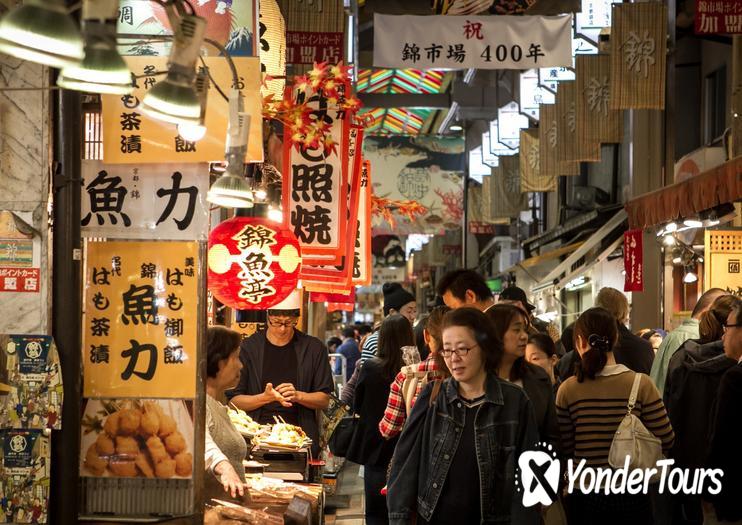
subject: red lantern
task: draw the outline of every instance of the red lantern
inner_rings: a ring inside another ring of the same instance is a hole
[[[297,238],[280,224],[266,219],[243,217],[235,217],[219,224],[210,234],[208,245],[208,287],[219,301],[232,308],[244,310],[262,310],[272,307],[285,299],[297,286],[301,263],[300,247]]]

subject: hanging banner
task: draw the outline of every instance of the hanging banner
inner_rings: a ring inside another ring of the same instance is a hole
[[[643,282],[643,232],[641,229],[625,231],[624,238],[624,260],[625,280],[624,291],[629,292],[640,292],[644,291]]]
[[[208,288],[221,303],[238,310],[265,310],[283,301],[296,289],[301,265],[300,247],[296,237],[279,223],[267,219],[248,217],[233,217],[217,225],[209,235],[208,252]]]
[[[48,523],[49,494],[51,469],[51,458],[50,437],[46,436],[42,430],[14,429],[0,430],[0,445],[2,449],[2,468],[3,474],[0,479],[1,508],[0,523],[24,524],[29,523]]]
[[[557,190],[557,178],[553,176],[542,177],[540,170],[539,129],[525,129],[520,131],[520,190],[522,193],[529,192],[548,192]]]
[[[348,137],[347,148],[347,170],[351,175],[347,190],[347,210],[346,218],[348,226],[348,237],[343,241],[344,251],[340,264],[336,265],[317,263],[308,258],[304,258],[301,274],[303,286],[310,291],[317,291],[346,289],[351,286],[354,273],[355,254],[358,229],[359,199],[361,176],[361,154],[363,135],[363,129],[358,126],[351,126]]]
[[[664,109],[665,99],[667,8],[662,2],[614,3],[611,30],[611,71],[610,109]]]
[[[571,37],[572,15],[550,16],[439,16],[385,15],[374,13],[374,66],[383,68],[450,69],[518,69],[522,70],[552,66],[572,66]]]
[[[742,3],[738,0],[697,0],[695,4],[694,29],[696,34],[742,34]]]
[[[356,241],[354,253],[354,264],[352,284],[356,286],[366,286],[371,284],[371,267],[372,263],[371,248],[371,202],[372,190],[371,165],[369,161],[364,159],[362,163],[361,176],[360,183]]]
[[[348,158],[347,144],[350,127],[347,113],[327,109],[327,100],[314,93],[308,100],[308,104],[317,110],[312,113],[314,119],[323,119],[329,128],[328,136],[333,142],[333,147],[327,148],[321,143],[314,148],[305,148],[292,141],[292,129],[286,125],[284,132],[284,149],[282,198],[285,227],[293,232],[301,244],[303,257],[308,258],[313,256],[328,257],[327,264],[340,264],[345,250],[344,242],[348,225],[344,218],[347,212]]]
[[[315,62],[319,63],[326,62],[334,64],[344,60],[345,34],[345,24],[346,18],[343,0],[302,1],[292,0],[279,0],[282,11],[286,17],[287,25],[286,39],[287,43],[287,63],[292,64],[311,65]]]
[[[88,399],[84,403],[79,464],[79,472],[82,477],[130,478],[153,479],[192,479],[194,445],[193,402],[179,399],[108,399],[104,400]]]
[[[393,213],[395,223],[394,228],[380,217],[372,216],[374,235],[387,234],[403,235],[412,233],[429,234],[441,233],[446,229],[457,229],[461,227],[463,198],[462,177],[465,166],[465,156],[464,141],[462,137],[427,136],[377,136],[368,136],[364,142],[364,158],[369,159],[374,170],[373,183],[373,192],[376,196],[397,201],[414,201],[426,207],[427,212],[416,217],[414,221],[397,213]]]
[[[528,200],[526,194],[521,193],[519,167],[520,169],[520,160],[519,155],[511,156],[501,157],[499,167],[492,170],[491,202],[493,211],[491,216],[498,217],[509,217],[513,218],[518,216],[520,212],[528,209]]]
[[[720,288],[730,294],[742,297],[742,230],[736,229],[711,230],[705,229],[704,289],[708,290],[712,288]]]
[[[583,131],[580,135],[588,143],[620,143],[623,138],[623,115],[621,111],[609,109],[609,103],[611,87],[610,78],[610,56],[606,54],[576,56],[577,82],[576,120],[578,129]]]
[[[44,335],[30,335],[0,334],[0,392],[2,396],[0,404],[0,428],[49,429],[61,430],[61,420],[63,397],[63,389],[58,352],[52,336]]]
[[[539,128],[539,169],[541,178],[554,178],[560,176],[557,146],[558,132],[558,124],[556,114],[556,108],[554,104],[539,104],[540,121]]]
[[[225,47],[231,56],[257,56],[258,52],[256,24],[258,0],[241,0],[237,2],[231,0],[195,1],[193,8],[196,15],[205,18],[207,22],[205,37],[215,41]],[[120,0],[117,33],[134,33],[155,36],[172,33],[170,22],[164,8],[156,2],[143,2],[139,0]],[[118,38],[122,55],[158,55],[169,56],[172,41],[156,42],[151,40]],[[217,54],[217,50],[205,43],[204,47],[212,55]]]
[[[460,15],[486,14],[501,15],[526,14],[556,15],[569,12],[580,12],[580,0],[487,0],[483,1],[461,0],[432,0],[433,8],[437,14]]]
[[[467,187],[467,193],[468,225],[468,230],[472,233],[473,225],[478,224],[482,224],[484,220],[483,198],[482,200],[483,190],[482,185],[478,184],[474,181],[469,181]]]
[[[280,8],[276,0],[259,0],[259,49],[261,73],[267,76],[261,90],[263,97],[272,94],[277,101],[283,97],[285,85],[286,67],[286,24]]]
[[[222,97],[213,84],[215,83],[226,93],[233,87],[240,89],[244,97],[244,110],[250,117],[250,124],[246,162],[263,162],[262,119],[262,99],[260,95],[260,63],[257,57],[233,57],[240,84],[233,86],[233,76],[226,59],[218,57],[205,57],[205,61],[213,81],[209,88],[205,121],[206,133],[202,139],[196,142],[185,141],[179,134],[176,125],[151,118],[144,114],[140,106],[144,95],[163,77],[154,73],[167,70],[168,57],[146,56],[129,56],[124,59],[134,75],[141,76],[133,93],[129,95],[102,95],[103,160],[108,164],[135,163],[194,163],[216,161],[223,161],[229,116],[228,102]]]
[[[586,130],[577,128],[576,109],[577,89],[574,81],[560,83],[557,93],[555,106],[557,114],[558,126],[558,158],[560,162],[559,175],[579,175],[579,162],[594,161],[599,161],[601,157],[600,152],[600,144],[596,142],[588,143],[583,136]],[[572,168],[577,164],[577,169]]]
[[[167,240],[205,240],[208,234],[209,205],[206,201],[209,178],[209,169],[207,164],[105,164],[97,160],[82,160],[81,232],[84,237]]]
[[[85,308],[83,320],[83,342],[84,396],[91,398],[144,398],[194,398],[196,385],[198,304],[198,242],[102,242],[88,241],[85,263]]]

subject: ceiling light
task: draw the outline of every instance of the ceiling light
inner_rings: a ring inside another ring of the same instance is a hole
[[[673,221],[671,221],[664,227],[665,232],[670,233],[677,231],[678,227],[677,223]]]
[[[694,271],[690,267],[686,267],[685,274],[683,278],[683,282],[687,284],[693,283],[697,281],[699,279],[698,278]]]
[[[671,246],[675,245],[676,242],[674,236],[670,234],[665,234],[662,239],[662,243],[666,246]]]
[[[283,221],[283,214],[281,210],[276,208],[270,207],[272,208],[269,208],[267,216],[269,220],[271,220],[275,222],[279,222],[279,223]]]
[[[703,226],[703,222],[697,219],[685,219],[683,222],[684,225],[689,228],[699,228]]]
[[[76,64],[82,60],[84,55],[82,35],[75,21],[69,14],[63,0],[26,0],[23,4],[12,10],[0,20],[0,51],[21,59],[54,67],[63,67]]]
[[[205,136],[207,129],[205,126],[205,120],[209,86],[209,76],[207,68],[203,68],[199,72],[196,78],[195,84],[200,102],[200,115],[198,123],[182,123],[178,124],[178,134],[185,140],[191,142],[196,142],[200,140]]]
[[[116,27],[118,8],[118,0],[106,0],[98,1],[86,0],[83,4],[83,32],[85,40],[84,50],[85,54],[82,63],[64,67],[56,83],[62,88],[95,93],[116,94],[120,95],[129,94],[133,91],[134,87],[130,70],[117,50]]]
[[[449,127],[450,131],[458,132],[463,130],[463,128],[461,125],[457,124],[454,124]]]
[[[182,15],[171,51],[168,64],[168,71],[166,79],[157,83],[144,97],[142,103],[142,110],[153,118],[177,124],[199,124],[201,113],[201,103],[193,82],[195,75],[195,65],[205,33],[206,22],[204,18],[193,15]]]
[[[207,201],[218,206],[233,208],[252,208],[254,204],[254,199],[250,188],[245,178],[240,175],[233,173],[228,169],[225,173],[216,180],[207,193]]]

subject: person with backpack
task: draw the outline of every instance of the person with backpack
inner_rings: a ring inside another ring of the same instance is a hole
[[[428,382],[416,401],[395,449],[388,486],[389,520],[395,524],[420,524],[514,523],[520,525],[535,525],[540,523],[540,513],[536,506],[525,508],[521,495],[516,492],[516,466],[522,451],[533,450],[538,438],[537,427],[530,400],[522,388],[497,377],[504,350],[485,314],[475,308],[463,307],[448,312],[443,319],[442,337],[443,347],[439,351],[452,375],[447,380]]]
[[[578,462],[584,459],[589,467],[605,468],[616,467],[609,461],[614,444],[614,437],[628,413],[637,416],[641,424],[658,440],[657,445],[667,454],[674,441],[674,433],[658,390],[647,374],[632,372],[627,366],[616,363],[614,352],[619,336],[615,317],[605,309],[597,307],[586,310],[576,321],[574,329],[575,346],[580,357],[575,376],[569,378],[562,384],[557,393],[556,408],[561,431],[563,455]],[[571,525],[602,523],[630,523],[634,525],[653,524],[652,509],[649,494],[588,494],[574,493],[570,495],[568,507]],[[632,395],[636,399],[631,403]]]
[[[379,423],[379,430],[384,439],[392,439],[400,434],[414,404],[422,389],[430,381],[444,379],[451,376],[439,352],[442,346],[442,321],[444,316],[450,309],[445,306],[440,306],[433,309],[428,318],[424,334],[426,344],[430,350],[428,357],[420,363],[405,366],[397,375],[391,386],[386,408],[382,419]]]
[[[353,402],[353,410],[359,417],[345,459],[364,466],[365,518],[367,525],[388,524],[388,514],[386,498],[381,492],[386,482],[387,471],[397,439],[385,440],[380,433],[378,423],[382,419],[390,389],[390,385],[403,364],[402,346],[414,346],[414,337],[409,320],[398,314],[392,314],[383,321],[379,332],[377,356],[366,361],[360,369]]]

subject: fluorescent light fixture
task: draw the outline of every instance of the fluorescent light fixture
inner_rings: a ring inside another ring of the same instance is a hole
[[[565,289],[570,290],[575,290],[583,287],[589,284],[587,278],[583,276],[579,276],[570,281],[565,285]]]
[[[84,58],[83,40],[78,26],[69,13],[63,0],[26,0],[23,4],[13,9],[0,20],[0,51],[20,59],[59,68],[79,63]]]
[[[454,124],[449,127],[450,131],[458,132],[463,130],[463,128],[461,125],[457,124]]]
[[[201,108],[201,103],[193,81],[195,76],[195,65],[206,30],[206,22],[204,18],[193,15],[182,15],[169,58],[167,78],[159,82],[147,92],[142,101],[142,110],[152,118],[176,124],[200,124]]]

